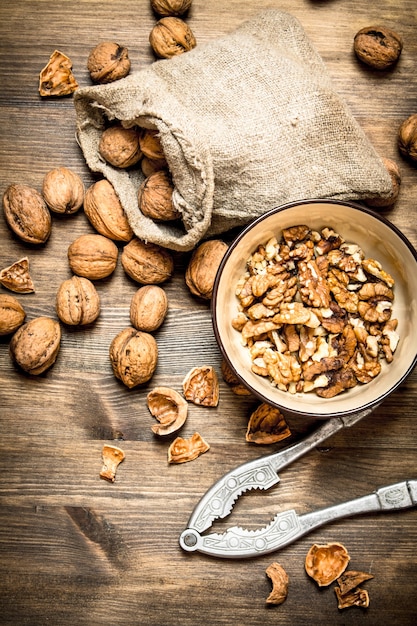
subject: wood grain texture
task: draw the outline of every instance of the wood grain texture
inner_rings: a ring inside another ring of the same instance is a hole
[[[175,275],[165,286],[169,301],[168,317],[156,336],[160,353],[158,368],[149,386],[130,391],[114,378],[108,357],[109,342],[129,323],[130,300],[138,286],[125,275],[119,263],[112,277],[96,283],[103,309],[97,322],[83,329],[64,327],[60,354],[53,368],[39,377],[25,375],[10,362],[7,337],[0,338],[0,623],[10,626],[100,626],[104,624],[134,626],[199,626],[248,626],[276,624],[393,625],[410,626],[416,622],[417,510],[365,515],[322,527],[276,554],[237,562],[181,552],[177,540],[199,498],[214,481],[238,464],[279,447],[261,448],[245,443],[246,420],[257,404],[253,398],[236,397],[221,380],[220,403],[216,409],[191,406],[183,437],[198,431],[211,445],[210,451],[194,462],[172,467],[167,464],[167,442],[156,440],[151,429],[154,420],[146,407],[146,393],[156,384],[180,389],[185,373],[198,364],[211,364],[220,372],[221,357],[213,335],[209,305],[191,296],[183,280],[189,254],[175,254]],[[45,172],[62,164],[75,170],[87,186],[94,182],[75,140],[75,119],[72,98],[40,99],[37,78],[55,48],[71,57],[79,85],[91,84],[85,64],[90,50],[101,40],[114,40],[127,46],[134,70],[153,62],[147,39],[155,20],[148,0],[16,0],[0,5],[0,193],[12,182],[22,182],[40,189]],[[335,86],[381,155],[397,160],[402,172],[402,190],[397,204],[383,213],[417,246],[417,169],[398,155],[396,137],[400,122],[416,111],[417,11],[415,0],[380,0],[377,4],[352,0],[211,1],[195,0],[187,18],[200,45],[230,31],[265,7],[278,7],[296,15],[327,66]],[[366,420],[337,435],[281,473],[281,484],[265,493],[250,492],[240,499],[228,520],[215,524],[219,530],[235,524],[253,529],[268,523],[276,512],[292,507],[300,514],[373,491],[376,487],[416,476],[417,428],[417,376],[417,371]],[[92,229],[82,211],[72,216],[53,216],[52,236],[45,246],[31,247],[16,239],[0,218],[0,268],[28,255],[37,293],[20,297],[30,319],[39,315],[55,315],[55,295],[60,282],[71,276],[66,257],[70,241]],[[376,578],[366,583],[371,600],[369,609],[338,610],[333,587],[319,590],[304,572],[304,558],[312,543],[343,542],[351,556],[351,568],[371,572]],[[352,50],[353,37],[361,27],[383,22],[404,36],[404,49],[399,63],[392,71],[380,74],[358,64]],[[264,571],[276,559],[290,576],[289,596],[282,606],[266,607],[271,584]],[[126,455],[113,485],[99,479],[102,446],[110,441],[123,448]],[[292,437],[281,445],[297,441],[316,425],[291,417]]]

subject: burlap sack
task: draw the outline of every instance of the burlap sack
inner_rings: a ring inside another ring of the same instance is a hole
[[[358,199],[387,196],[391,190],[390,178],[379,157],[347,107],[334,90],[323,62],[310,43],[300,23],[289,13],[268,9],[229,34],[169,60],[161,60],[119,81],[106,85],[81,88],[75,94],[78,139],[88,165],[93,171],[101,173],[114,185],[136,236],[178,251],[191,250],[202,238],[222,233],[233,227],[243,225],[268,210],[290,201],[309,198]],[[158,129],[175,187],[173,197],[175,206],[181,213],[184,227],[154,221],[140,213],[137,201],[137,189],[143,177],[139,166],[126,172],[108,165],[99,155],[98,144],[102,130],[110,121],[118,119],[127,127],[136,125]]]

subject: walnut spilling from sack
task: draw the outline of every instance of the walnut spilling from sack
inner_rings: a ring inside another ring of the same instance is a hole
[[[392,318],[394,279],[385,271],[377,260],[366,258],[361,248],[355,243],[346,243],[340,235],[327,227],[318,232],[304,225],[283,229],[281,242],[274,237],[256,249],[247,261],[245,274],[239,280],[236,289],[240,312],[232,321],[233,327],[240,332],[244,344],[250,352],[253,372],[267,378],[280,389],[292,393],[315,391],[319,397],[330,398],[360,383],[369,383],[381,372],[381,361],[392,362],[399,339],[396,329],[399,321]]]

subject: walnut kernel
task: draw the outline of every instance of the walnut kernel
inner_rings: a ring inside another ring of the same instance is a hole
[[[379,26],[369,26],[358,31],[354,38],[354,51],[359,60],[371,67],[378,70],[388,69],[398,61],[402,50],[403,44],[401,37],[395,32],[387,27]]]
[[[123,382],[129,389],[145,383],[149,381],[153,375],[157,365],[158,355],[158,349],[156,341],[152,335],[129,327],[123,330],[115,337],[111,343],[109,353],[111,365],[115,376]]]
[[[144,285],[136,291],[131,300],[130,309],[130,320],[132,324],[137,330],[141,330],[147,332],[152,332],[157,330],[162,324],[166,316],[168,309],[168,301],[166,293],[162,288],[157,285]]]
[[[130,71],[131,65],[127,48],[114,42],[105,41],[100,43],[94,48],[90,52],[87,62],[87,68],[93,81],[100,84],[111,83],[128,75]]]
[[[183,389],[185,398],[189,401],[201,406],[214,407],[218,405],[219,397],[219,382],[216,372],[212,366],[202,366],[192,368],[183,380]]]
[[[272,444],[291,436],[291,431],[285,419],[280,410],[265,403],[261,403],[251,415],[248,423],[246,435],[246,441],[259,444]]]
[[[32,293],[35,291],[33,282],[29,270],[29,259],[26,256],[0,271],[0,284],[12,291],[18,293]]]
[[[59,353],[61,337],[61,328],[59,322],[47,316],[41,316],[26,323],[18,329],[11,339],[10,346],[10,355],[13,361],[25,371],[32,375],[38,375],[44,372],[54,364]]]
[[[124,270],[132,279],[140,283],[147,284],[158,284],[167,281],[172,275],[174,268],[173,258],[169,251],[156,244],[150,242],[146,243],[137,238],[133,238],[123,249],[121,256],[121,262]]]
[[[26,317],[26,313],[23,307],[20,303],[14,296],[7,294],[0,294],[0,336],[2,336],[14,333],[23,324]]]
[[[133,231],[129,223],[125,212],[112,184],[106,179],[101,179],[89,187],[85,193],[84,204],[84,211],[89,221],[98,233],[115,241],[129,242],[133,236]]]
[[[189,51],[196,46],[196,40],[190,27],[180,18],[171,16],[169,17],[164,17],[157,22],[150,33],[149,40],[152,49],[157,57],[164,58],[169,58]]]
[[[86,234],[80,236],[69,245],[68,252],[68,258],[70,267],[74,274],[93,280],[105,278],[109,276],[115,270],[118,256],[118,249],[115,243],[110,239],[98,234]]]
[[[132,166],[139,162],[142,156],[139,143],[139,131],[135,128],[124,128],[119,123],[104,130],[100,138],[98,150],[103,159],[115,167],[124,169]]]
[[[72,94],[78,88],[78,84],[72,72],[72,63],[71,59],[61,52],[56,49],[52,54],[47,64],[40,73],[39,88],[39,92],[41,96],[62,96]]]
[[[42,188],[42,194],[50,210],[57,213],[66,214],[72,214],[78,211],[82,206],[84,199],[84,185],[80,176],[71,170],[65,167],[59,167],[50,171],[44,176]]]
[[[417,161],[417,114],[413,114],[403,121],[398,132],[398,143],[399,149],[402,155],[409,158],[414,161]]]
[[[45,243],[49,237],[51,232],[51,216],[47,206],[42,196],[36,189],[24,184],[11,184],[4,193],[3,198],[4,215],[8,225],[19,238],[28,243],[37,244]]]
[[[100,298],[93,283],[88,278],[77,276],[71,278],[62,282],[58,290],[56,300],[56,308],[58,316],[63,323],[73,326],[89,324],[96,320],[100,312]]]

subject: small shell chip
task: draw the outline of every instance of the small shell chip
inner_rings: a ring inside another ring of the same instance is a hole
[[[199,456],[209,450],[210,448],[209,444],[202,438],[200,434],[196,432],[188,439],[178,437],[170,444],[168,451],[168,463],[173,464],[179,464],[194,460]]]
[[[117,466],[123,461],[125,457],[125,453],[119,448],[115,446],[109,445],[104,445],[102,452],[103,464],[100,474],[100,477],[111,482],[115,481]]]

